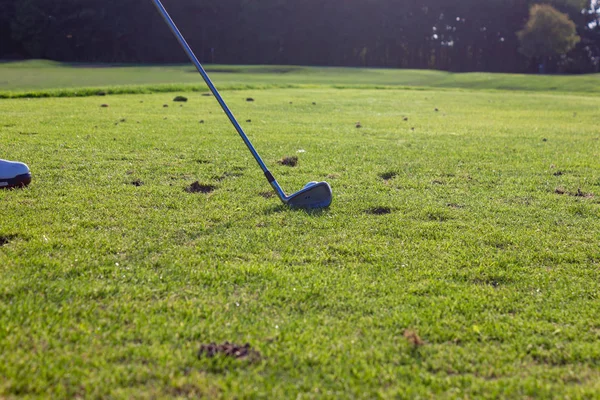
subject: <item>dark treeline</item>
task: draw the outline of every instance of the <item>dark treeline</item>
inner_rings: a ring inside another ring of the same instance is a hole
[[[542,60],[522,54],[518,33],[528,21],[531,5],[538,3],[548,3],[573,22],[580,41],[565,54],[558,54],[544,59],[546,71],[574,73],[597,72],[600,53],[600,27],[597,23],[596,1],[588,0],[335,0],[164,0],[165,5],[201,60],[208,63],[239,64],[280,64],[417,68],[428,68],[455,71],[536,72]],[[154,63],[186,61],[185,56],[164,24],[150,0],[0,0],[0,58],[42,58],[69,62]]]

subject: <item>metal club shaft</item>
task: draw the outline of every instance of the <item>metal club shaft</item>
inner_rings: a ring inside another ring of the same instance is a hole
[[[186,53],[200,74],[232,124],[263,171],[268,181],[275,190],[282,201],[286,202],[287,197],[277,182],[264,163],[230,110],[219,93],[201,64],[182,35],[170,16],[162,4],[160,0],[153,0],[156,7]]]

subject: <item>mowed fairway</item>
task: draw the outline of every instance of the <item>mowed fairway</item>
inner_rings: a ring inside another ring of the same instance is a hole
[[[321,212],[292,211],[281,206],[246,148],[212,98],[189,92],[74,98],[0,100],[0,157],[27,161],[35,178],[27,190],[0,191],[0,397],[158,398],[162,397],[261,398],[597,398],[600,392],[600,108],[597,97],[589,95],[480,91],[311,88],[226,91],[222,94],[285,191],[294,192],[311,180],[327,180],[333,188],[333,206]],[[227,342],[252,346],[249,357],[198,354],[202,345]],[[188,193],[184,189],[194,182],[215,187],[211,193]],[[300,158],[295,168],[276,162],[287,155]],[[190,98],[185,104],[171,101],[177,94]]]

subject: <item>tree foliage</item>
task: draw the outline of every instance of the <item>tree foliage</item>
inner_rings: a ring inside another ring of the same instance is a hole
[[[529,19],[524,28],[517,33],[521,47],[520,50],[524,55],[530,58],[540,58],[544,59],[555,56],[564,54],[571,50],[581,39],[576,32],[576,25],[567,15],[558,11],[551,5],[536,4],[531,7]]]
[[[517,34],[527,20],[532,0],[368,0],[162,0],[202,62],[260,64],[296,64],[391,67],[396,68],[432,68],[455,71],[489,71],[520,72],[529,69],[528,58],[519,51],[521,43]],[[46,58],[63,61],[99,62],[183,62],[186,58],[149,0],[0,0],[0,58]],[[597,66],[594,62],[600,54],[596,40],[598,36],[597,26],[589,24],[597,16],[583,11],[590,8],[592,0],[548,0],[560,11],[569,15],[582,39],[582,43],[569,53],[579,72],[594,71]]]

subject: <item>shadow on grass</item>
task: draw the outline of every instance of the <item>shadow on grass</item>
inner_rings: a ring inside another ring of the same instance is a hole
[[[329,207],[325,208],[317,209],[311,209],[291,208],[283,204],[272,206],[266,209],[264,212],[265,215],[277,214],[279,213],[286,212],[303,213],[309,216],[317,217],[326,215],[329,211]]]

